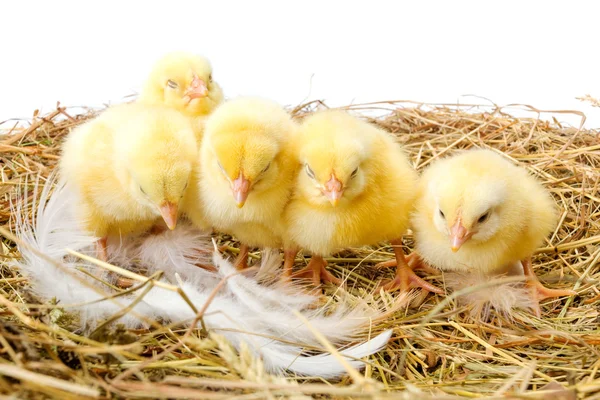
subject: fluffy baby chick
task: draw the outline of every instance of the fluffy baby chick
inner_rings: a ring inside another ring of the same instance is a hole
[[[290,152],[289,142],[297,127],[284,109],[272,101],[256,98],[238,98],[224,103],[207,120],[205,136],[201,146],[201,168],[200,191],[206,218],[217,230],[233,235],[242,243],[240,254],[236,262],[238,268],[246,268],[249,247],[281,247],[283,230],[282,211],[289,199],[294,175],[297,165]]]
[[[352,246],[371,245],[388,239],[393,244],[398,266],[396,278],[384,287],[389,290],[400,288],[407,290],[411,284],[440,292],[435,287],[418,277],[407,265],[401,246],[401,238],[408,226],[410,212],[416,192],[417,176],[401,148],[388,133],[341,111],[326,111],[313,114],[303,122],[296,142],[298,158],[303,167],[297,175],[294,196],[285,211],[286,239],[292,243],[311,252],[313,256],[308,266],[297,275],[308,275],[316,285],[323,281],[340,282],[327,271],[323,257],[336,250]],[[286,257],[286,273],[290,273],[292,262]]]
[[[199,55],[181,52],[174,52],[167,55],[157,61],[145,83],[138,100],[141,104],[162,105],[176,109],[185,115],[194,118],[195,129],[197,136],[201,135],[202,129],[201,120],[212,112],[223,100],[223,94],[221,88],[212,78],[212,68],[210,62],[205,58]]]
[[[470,150],[436,162],[425,171],[421,180],[419,197],[412,220],[417,252],[429,264],[443,270],[469,271],[474,270],[488,274],[506,273],[520,261],[533,295],[537,301],[550,297],[566,296],[576,294],[571,290],[554,290],[546,288],[537,280],[531,265],[531,257],[535,250],[556,225],[557,215],[551,195],[524,169],[519,167],[491,150]]]
[[[195,136],[188,119],[176,111],[168,108],[135,104],[129,104],[111,108],[93,120],[73,130],[65,141],[59,167],[61,176],[79,195],[78,211],[88,230],[98,237],[98,257],[107,260],[106,245],[107,237],[142,232],[151,227],[161,215],[169,229],[174,229],[177,222],[179,205],[186,191],[198,152]]]

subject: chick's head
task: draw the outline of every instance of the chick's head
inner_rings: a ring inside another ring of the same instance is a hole
[[[369,126],[345,113],[336,111],[327,111],[319,113],[307,118],[303,123],[298,139],[299,147],[299,158],[304,167],[298,178],[298,191],[313,204],[336,206],[341,203],[346,203],[363,193],[374,165],[370,161],[370,143]]]
[[[251,192],[257,192],[275,185],[279,174],[279,162],[277,158],[279,147],[276,141],[262,135],[244,134],[237,132],[220,135],[213,140],[213,146],[216,166],[220,169],[220,174],[229,182],[234,199],[238,207],[242,208]]]
[[[447,159],[435,164],[424,173],[423,181],[427,186],[421,190],[426,191],[426,207],[437,230],[448,237],[451,250],[456,253],[466,243],[476,244],[486,242],[499,235],[509,235],[519,223],[519,214],[526,210],[522,199],[515,195],[514,184],[524,175],[522,170],[491,151],[469,151],[460,155]]]
[[[163,153],[157,154],[150,152],[138,152],[135,157],[131,158],[129,165],[129,172],[131,176],[130,190],[140,203],[156,208],[170,229],[174,229],[177,222],[179,203],[189,184],[189,179],[192,168],[192,160],[181,159],[167,156]],[[163,148],[169,153],[168,143],[162,143]]]
[[[131,194],[139,203],[156,210],[161,215],[169,229],[174,229],[177,222],[179,204],[185,193],[188,185],[193,184],[190,180],[192,170],[197,158],[197,147],[193,132],[186,119],[174,111],[175,115],[170,115],[171,118],[162,118],[158,115],[148,116],[142,123],[132,129],[144,129],[144,133],[130,132],[134,134],[129,138],[125,138],[118,153],[119,160],[125,174],[125,180]]]
[[[164,105],[175,109],[189,116],[202,116],[211,113],[214,109],[223,99],[223,94],[219,85],[213,80],[211,64],[207,59],[199,55],[184,53],[169,53],[155,64],[146,82],[140,95],[140,101],[147,104]]]
[[[235,202],[238,207],[243,207],[251,193],[258,193],[271,188],[280,183],[282,165],[284,161],[283,149],[289,137],[296,128],[288,113],[278,105],[270,101],[256,98],[239,98],[230,101],[219,107],[209,119],[206,126],[206,139],[202,145],[210,150],[203,153],[204,161],[207,166],[208,172],[216,176],[229,185]]]

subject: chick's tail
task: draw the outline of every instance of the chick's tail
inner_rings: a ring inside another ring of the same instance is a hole
[[[347,370],[333,354],[306,355],[305,347],[317,352],[322,346],[298,316],[298,312],[310,326],[319,331],[331,342],[339,346],[353,342],[359,344],[339,350],[351,367],[360,368],[365,364],[360,358],[373,354],[385,346],[391,335],[391,331],[387,331],[369,340],[359,335],[369,317],[350,312],[353,306],[341,304],[337,311],[327,314],[322,310],[315,311],[309,306],[315,299],[311,296],[301,295],[292,289],[259,284],[254,277],[237,274],[233,265],[216,252],[213,257],[216,272],[194,268],[195,259],[188,250],[192,245],[187,234],[177,235],[170,234],[126,239],[116,252],[122,268],[132,269],[134,258],[136,267],[148,271],[164,270],[169,272],[149,289],[148,284],[132,292],[117,292],[108,285],[99,282],[107,273],[94,263],[73,256],[69,249],[88,255],[95,254],[95,238],[84,231],[72,210],[78,199],[73,191],[53,177],[42,187],[36,183],[33,198],[37,198],[37,190],[42,190],[39,201],[33,204],[33,219],[26,221],[23,202],[13,204],[14,227],[16,231],[21,258],[14,264],[29,277],[33,291],[45,300],[55,299],[62,308],[79,312],[84,328],[89,331],[110,318],[133,328],[159,320],[187,325],[197,320],[199,311],[203,311],[201,321],[207,329],[223,335],[239,350],[244,345],[264,361],[269,369],[276,372],[289,371],[301,375],[321,376],[329,378],[341,375]],[[278,257],[265,257],[263,261],[264,268],[272,268]],[[201,246],[212,247],[210,240],[206,236]],[[143,245],[146,240],[152,240],[152,246]],[[360,321],[347,323],[345,319]],[[21,199],[29,198],[25,192]]]

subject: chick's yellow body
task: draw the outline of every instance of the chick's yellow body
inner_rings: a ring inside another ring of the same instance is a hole
[[[471,150],[436,162],[425,171],[420,182],[419,196],[412,221],[417,251],[428,263],[440,269],[464,271],[476,270],[486,273],[502,273],[517,262],[529,257],[555,227],[557,219],[556,209],[550,194],[525,170],[490,150]],[[459,216],[464,223],[474,234],[454,253],[448,240],[449,228]],[[445,214],[441,218],[440,209]]]
[[[283,226],[282,217],[283,208],[289,200],[294,172],[298,164],[293,158],[289,143],[297,128],[286,111],[274,102],[257,98],[238,98],[225,103],[208,118],[205,135],[201,148],[201,173],[200,186],[202,205],[207,219],[215,229],[232,235],[245,244],[255,247],[280,247],[282,243]],[[241,207],[232,194],[233,181],[241,176],[248,180],[249,184],[247,199]]]
[[[61,177],[77,194],[80,201],[76,204],[77,210],[88,230],[99,237],[141,232],[149,228],[160,218],[159,205],[165,202],[179,205],[184,194],[197,154],[197,147],[193,131],[188,119],[171,109],[135,104],[128,104],[111,108],[93,120],[73,130],[65,141],[59,167]]]
[[[381,241],[400,238],[406,231],[417,184],[417,176],[401,148],[388,133],[349,115],[338,111],[327,111],[310,116],[303,124],[295,146],[298,156],[305,167],[297,173],[295,193],[285,212],[286,240],[317,255],[326,255],[336,250],[352,246],[370,245]],[[332,173],[345,184],[344,193],[338,205],[332,206],[322,195],[320,187]],[[309,174],[313,173],[316,177],[307,176],[307,169]],[[357,171],[353,178],[352,171]]]

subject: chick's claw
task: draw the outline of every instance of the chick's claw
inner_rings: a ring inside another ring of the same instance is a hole
[[[398,268],[396,275],[392,280],[387,283],[379,287],[383,288],[386,291],[391,291],[400,290],[406,292],[410,290],[410,288],[417,287],[422,288],[430,292],[439,294],[443,294],[443,290],[419,277],[408,265]]]
[[[373,267],[377,269],[381,269],[395,267],[397,266],[397,262],[395,259],[391,259],[391,260],[383,262],[378,263]]]
[[[409,256],[405,257],[407,263],[412,270],[421,270],[428,274],[433,275],[439,275],[440,271],[430,266],[425,262],[415,253],[411,253]],[[377,269],[382,269],[386,268],[397,267],[398,263],[396,259],[391,259],[391,260],[379,263],[374,266]]]
[[[381,287],[387,291],[400,290],[405,292],[409,291],[411,287],[419,287],[433,293],[443,294],[443,291],[435,286],[427,282],[415,274],[413,269],[417,267],[417,264],[423,264],[420,257],[411,253],[407,260],[401,247],[403,243],[401,239],[390,240],[394,250],[396,265],[397,265],[396,276],[389,282]]]
[[[321,257],[313,256],[307,266],[301,270],[291,275],[295,278],[299,278],[310,279],[315,286],[319,286],[321,282],[325,283],[330,281],[332,284],[340,286],[342,284],[342,280],[336,277],[332,274],[326,269],[327,262]]]
[[[578,293],[574,291],[569,289],[551,289],[546,287],[539,281],[532,268],[531,259],[527,259],[522,261],[523,268],[527,281],[526,285],[532,290],[532,295],[535,301],[540,301],[549,298],[559,297],[566,296],[572,296]]]
[[[545,300],[543,299],[551,298],[567,296],[572,296],[578,293],[574,291],[569,289],[551,289],[544,286],[537,280],[526,283],[532,290],[532,296],[538,301]]]

